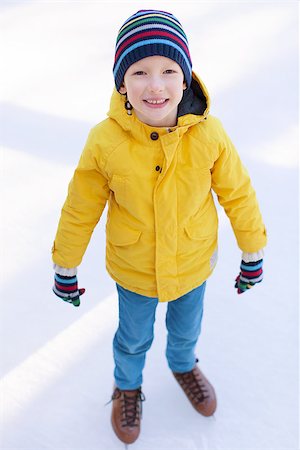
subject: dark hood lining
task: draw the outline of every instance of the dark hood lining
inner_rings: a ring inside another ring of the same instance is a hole
[[[184,91],[183,97],[181,101],[178,106],[178,117],[184,116],[184,115],[188,114],[203,115],[207,107],[207,101],[205,96],[200,86],[196,80],[192,79],[191,86]]]

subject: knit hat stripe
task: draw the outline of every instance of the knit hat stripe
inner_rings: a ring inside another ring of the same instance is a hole
[[[178,19],[171,13],[165,11],[159,10],[139,10],[138,12],[132,15],[124,22],[123,26],[127,23],[132,19],[138,17],[142,15],[156,14],[160,14],[168,17],[171,18],[179,23],[180,23]]]
[[[158,18],[167,19],[167,21],[171,21],[172,22],[177,26],[178,26],[182,29],[181,25],[178,20],[174,20],[174,16],[169,16],[166,18],[166,15],[160,14],[160,12],[156,12],[158,13],[148,14],[143,14],[141,18],[140,16],[138,17],[134,16],[132,17],[136,17],[130,21],[125,22],[119,31],[120,34],[126,27],[131,25],[140,20],[149,18],[150,19],[152,17]]]
[[[153,19],[144,19],[139,21],[135,24],[131,26],[127,27],[121,32],[120,32],[118,37],[117,40],[117,46],[124,35],[126,35],[133,32],[131,31],[137,29],[138,29],[149,26],[150,23],[155,30],[155,28],[159,28],[162,26],[167,26],[171,29],[174,30],[174,33],[179,34],[181,37],[186,43],[188,45],[187,37],[181,28],[177,26],[174,26],[169,20],[161,19],[157,19],[154,24]]]
[[[183,47],[183,51],[187,53],[189,56],[189,52],[188,49],[184,43],[178,38],[170,33],[161,31],[147,31],[149,32],[140,33],[125,41],[121,47],[119,49],[116,54],[116,60],[118,59],[122,52],[126,47],[133,42],[138,41],[145,38],[151,38],[151,36],[155,36],[158,38],[165,38],[170,41],[170,42],[175,41],[182,47]],[[128,47],[132,49],[132,46]]]
[[[146,31],[149,29],[153,30],[154,29],[161,30],[165,30],[174,34],[180,38],[184,43],[185,44],[187,49],[188,49],[188,44],[187,40],[183,37],[183,35],[179,33],[173,28],[169,26],[160,24],[155,24],[155,28],[152,24],[148,24],[135,28],[130,31],[118,41],[116,48],[116,52],[124,41],[131,36],[141,31]]]
[[[141,47],[152,44],[152,43],[157,44],[164,44],[168,46],[170,46],[177,50],[182,56],[188,68],[191,70],[191,65],[184,51],[177,45],[172,41],[164,39],[151,39],[140,42],[138,42],[127,49],[126,49],[122,55],[119,59],[113,72],[115,77],[121,64],[123,60],[129,53],[138,48]]]
[[[148,16],[149,17],[143,17],[129,23],[128,26],[122,28],[119,32],[119,36],[118,38],[123,36],[126,32],[144,23],[151,23],[155,26],[156,23],[162,23],[167,24],[178,30],[186,39],[186,36],[181,27],[177,24],[172,22],[164,17],[160,16],[154,16],[154,19]]]

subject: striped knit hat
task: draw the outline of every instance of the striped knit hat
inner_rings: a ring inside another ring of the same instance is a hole
[[[127,19],[119,31],[116,43],[115,59],[113,71],[117,90],[121,87],[126,72],[129,67],[136,62],[146,57],[157,55],[168,57],[178,63],[182,69],[187,86],[190,86],[192,75],[192,63],[189,51],[187,38],[179,21],[170,13],[157,10],[141,10]]]

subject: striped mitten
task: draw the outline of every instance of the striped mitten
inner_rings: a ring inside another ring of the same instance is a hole
[[[80,296],[86,292],[84,288],[78,290],[77,276],[63,276],[55,273],[54,280],[53,292],[59,297],[66,302],[71,303],[76,307],[80,305]]]
[[[262,270],[263,262],[263,258],[258,261],[254,262],[247,262],[247,263],[242,260],[240,267],[240,273],[236,279],[235,288],[237,288],[237,293],[240,294],[244,293],[247,290],[251,288],[256,284],[262,281],[263,277],[263,268]]]

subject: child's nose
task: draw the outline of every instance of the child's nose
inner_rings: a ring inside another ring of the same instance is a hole
[[[151,92],[161,92],[163,89],[163,83],[160,77],[152,77],[150,80],[149,84],[149,88]]]

